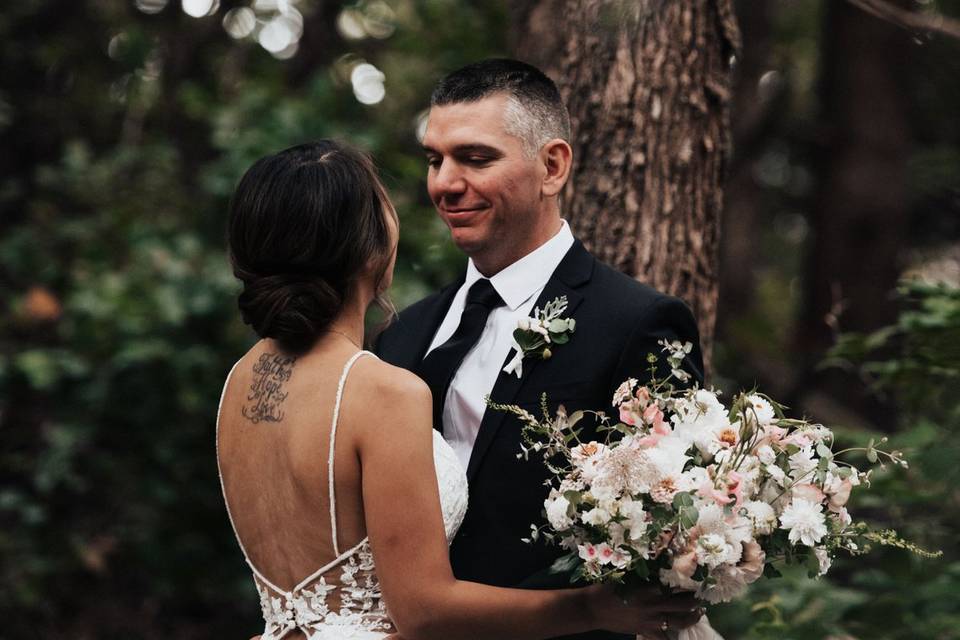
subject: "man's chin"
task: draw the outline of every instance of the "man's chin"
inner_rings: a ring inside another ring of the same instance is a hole
[[[451,239],[459,250],[471,257],[478,252],[482,252],[485,245],[485,239],[480,237],[470,229],[461,229],[453,228],[451,231]]]

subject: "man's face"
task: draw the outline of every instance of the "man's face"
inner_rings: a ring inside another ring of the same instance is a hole
[[[474,260],[481,273],[492,275],[533,250],[549,237],[543,238],[544,210],[541,186],[546,169],[537,159],[525,157],[521,140],[505,131],[504,114],[507,98],[506,94],[499,94],[473,102],[431,107],[423,145],[429,164],[427,182],[428,192],[441,218],[448,225],[454,243]]]

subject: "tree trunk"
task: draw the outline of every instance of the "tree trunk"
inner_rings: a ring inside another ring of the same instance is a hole
[[[518,56],[537,64],[556,80],[569,109],[573,131],[574,168],[563,197],[563,210],[575,233],[598,258],[657,289],[681,297],[691,306],[700,326],[705,358],[709,364],[716,316],[719,224],[722,205],[722,181],[729,148],[729,106],[731,94],[731,58],[739,49],[739,35],[730,0],[533,0],[513,6],[514,41]]]

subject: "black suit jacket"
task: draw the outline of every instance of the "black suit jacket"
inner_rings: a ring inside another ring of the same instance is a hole
[[[522,378],[501,372],[490,395],[495,402],[521,405],[539,416],[540,396],[546,391],[551,410],[562,403],[570,412],[580,409],[610,410],[614,390],[627,378],[649,379],[648,353],[662,355],[659,339],[690,341],[696,346],[684,366],[702,383],[702,363],[697,326],[688,308],[678,299],[660,293],[599,262],[577,241],[563,258],[536,303],[537,308],[564,294],[569,302],[565,316],[576,318],[577,326],[568,343],[554,347],[550,360],[524,359]],[[466,517],[451,547],[451,562],[456,578],[493,585],[537,588],[567,586],[542,580],[553,561],[563,553],[558,547],[521,541],[530,534],[530,525],[543,523],[543,502],[549,490],[543,483],[549,475],[540,458],[516,459],[520,449],[520,423],[512,416],[488,409],[484,414],[468,467],[469,503]],[[463,278],[401,312],[397,320],[380,335],[375,348],[382,360],[415,371],[429,346],[455,294],[463,282]],[[627,638],[603,631],[575,636],[578,640]]]

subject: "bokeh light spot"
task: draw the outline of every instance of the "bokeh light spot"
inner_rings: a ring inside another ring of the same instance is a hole
[[[384,83],[385,75],[373,65],[368,63],[360,63],[351,71],[351,82],[356,99],[363,104],[372,105],[381,102],[385,96],[385,88]]]
[[[250,35],[254,30],[256,26],[256,16],[253,10],[248,7],[239,7],[230,10],[224,17],[223,22],[224,28],[230,36],[236,39],[241,39]]]
[[[135,0],[135,5],[137,9],[144,13],[151,14],[156,14],[161,12],[168,5],[168,0]]]
[[[367,35],[363,22],[362,17],[356,9],[344,9],[339,14],[336,21],[336,27],[341,36],[349,40],[359,40],[365,38]]]
[[[188,15],[195,18],[202,18],[214,14],[219,7],[219,0],[182,0],[182,10]]]

